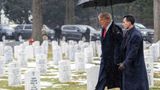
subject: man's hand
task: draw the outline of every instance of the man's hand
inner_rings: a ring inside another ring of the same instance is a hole
[[[119,69],[120,70],[124,70],[125,68],[124,64],[122,63],[118,64],[119,66],[118,70]]]

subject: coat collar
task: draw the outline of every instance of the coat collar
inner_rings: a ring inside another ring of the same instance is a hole
[[[127,37],[126,40],[123,45],[125,45],[123,47],[124,49],[127,45],[131,37],[132,33],[135,29],[135,27],[132,28],[126,32],[125,38],[126,37]]]
[[[128,36],[129,35],[135,30],[135,26],[133,27],[129,30],[127,32]]]
[[[106,30],[108,30],[106,34],[110,31],[113,25],[113,21],[112,20],[106,28]],[[104,39],[107,37],[105,35],[105,38],[102,37],[103,32],[104,32],[103,28],[102,27],[102,31],[101,35],[102,39]]]
[[[114,23],[112,20],[110,24],[109,24],[107,28],[108,30],[106,34],[110,32],[112,29],[112,27]],[[102,36],[104,31],[102,27],[101,39],[103,42],[104,38],[105,40],[107,35],[103,38]]]
[[[111,21],[108,25],[106,28],[105,26],[106,30],[110,30],[108,29],[110,28],[113,21]]]

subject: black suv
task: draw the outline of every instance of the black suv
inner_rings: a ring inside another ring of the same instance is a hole
[[[22,39],[29,39],[31,37],[32,33],[32,24],[21,24],[16,27],[15,28],[15,38],[18,42],[19,41]],[[54,32],[51,28],[50,30],[47,26],[47,30],[46,28],[45,30],[50,40],[53,40],[54,36]]]
[[[14,34],[15,32],[13,28],[7,25],[0,25],[0,40],[3,41],[7,39],[14,39]]]
[[[62,40],[73,40],[80,41],[78,40],[86,41],[85,33],[87,29],[87,27],[90,31],[91,42],[92,41],[99,40],[100,38],[100,33],[93,28],[93,27],[86,25],[64,25],[61,27],[62,33]]]

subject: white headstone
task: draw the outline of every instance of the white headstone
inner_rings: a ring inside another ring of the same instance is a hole
[[[157,45],[158,49],[157,47],[159,55],[158,56],[160,59],[160,40],[159,42],[158,40]]]
[[[25,50],[26,47],[29,46],[27,43],[23,43],[19,45],[21,48],[21,49]]]
[[[19,50],[20,52],[22,48],[21,47],[21,46],[14,46],[14,57],[17,58],[18,58]]]
[[[40,47],[40,42],[39,41],[35,41],[34,43],[33,41],[32,47],[33,45],[34,54],[34,58],[36,55],[36,49],[35,51],[36,47]]]
[[[17,57],[17,59],[19,63],[20,67],[27,67],[27,64],[28,60],[27,56],[22,48],[21,51],[20,49]]]
[[[93,58],[93,56],[92,51],[90,47],[88,47],[84,49],[84,58],[86,63],[91,63]]]
[[[44,51],[42,46],[35,46],[34,51],[34,55],[36,56],[40,54],[44,54],[43,51]]]
[[[69,43],[69,45],[74,45],[76,43],[72,40],[70,40]]]
[[[33,59],[34,57],[34,52],[33,54],[34,50],[33,52],[33,46],[31,45],[27,46],[26,46],[25,50],[25,54],[26,54],[28,59]]]
[[[3,55],[0,59],[0,76],[1,78],[4,74],[4,64]]]
[[[0,42],[0,54],[1,56],[4,55],[4,43],[2,42]]]
[[[84,43],[83,41],[79,41],[78,44],[81,45]]]
[[[155,86],[154,85],[154,79],[152,78],[154,78],[153,65],[153,60],[152,56],[145,56],[145,61],[147,72],[149,85],[151,87]]]
[[[12,61],[13,57],[13,50],[11,46],[5,46],[4,51],[5,64],[6,63],[10,63]]]
[[[42,46],[43,50],[43,53],[47,55],[48,55],[48,40],[44,40],[41,46]]]
[[[147,49],[145,49],[144,52],[144,56],[151,56],[151,50]]]
[[[70,82],[71,78],[71,71],[70,62],[67,60],[63,60],[59,62],[59,81],[62,82]]]
[[[98,81],[99,70],[99,66],[93,66],[87,69],[87,90],[95,90],[96,85]]]
[[[147,49],[148,47],[148,45],[146,41],[143,41],[143,49]]]
[[[23,43],[25,47],[26,46],[29,46],[29,42],[27,41]]]
[[[13,62],[9,64],[8,71],[8,82],[9,86],[16,86],[21,84],[21,76],[19,64],[15,62]]]
[[[84,72],[85,70],[85,64],[84,57],[84,53],[80,52],[76,52],[75,55],[75,65],[76,71],[80,72]]]
[[[33,47],[38,46],[40,46],[40,42],[38,41],[34,41],[32,45]]]
[[[90,46],[93,52],[93,55],[95,58],[96,54],[96,45],[95,41],[91,41],[93,42],[90,42]]]
[[[102,53],[101,49],[101,45],[97,45],[97,53],[98,57],[100,57]]]
[[[69,57],[69,50],[68,46],[69,46],[66,42],[62,42],[61,45],[62,50],[62,54],[65,59],[68,59]]]
[[[42,74],[46,74],[47,70],[47,55],[43,54],[40,54],[36,56],[36,61],[37,67],[39,70],[41,75]]]
[[[53,49],[52,52],[53,59],[53,63],[56,65],[58,65],[58,62],[62,60],[62,51],[60,47],[61,46],[55,46],[51,49]]]
[[[52,47],[57,46],[58,46],[58,42],[56,41],[52,41]]]
[[[158,61],[159,56],[160,58],[160,44],[157,42],[155,45],[156,50],[156,54],[157,60]]]
[[[74,45],[69,45],[69,60],[74,61],[75,57],[75,49]]]
[[[25,90],[41,90],[40,85],[40,74],[38,70],[34,69],[31,70],[30,70],[26,73],[25,80]]]
[[[153,43],[151,47],[150,45],[150,50],[152,51],[150,51],[154,61],[158,61],[159,53],[159,45],[154,43],[154,45]]]
[[[81,46],[78,44],[77,44],[73,47],[75,47],[75,53],[78,52],[82,51]]]

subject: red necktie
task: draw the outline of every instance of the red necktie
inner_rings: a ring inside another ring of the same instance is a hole
[[[105,29],[107,28],[102,29],[104,30],[103,34],[103,38],[105,38],[107,30]]]

